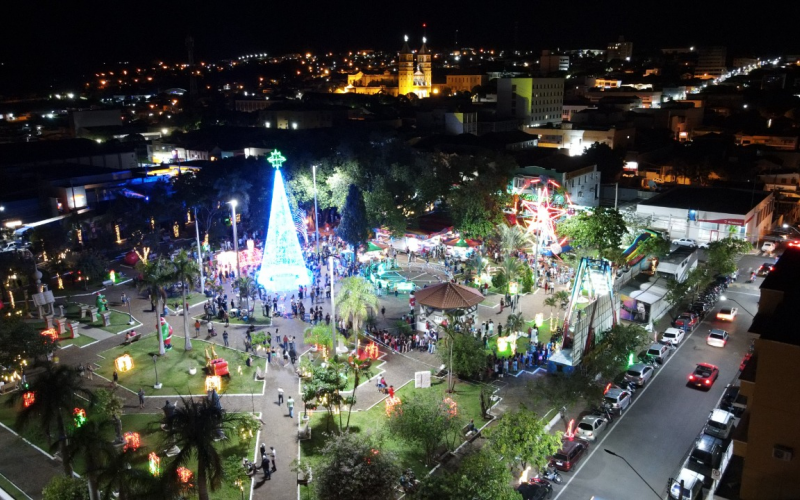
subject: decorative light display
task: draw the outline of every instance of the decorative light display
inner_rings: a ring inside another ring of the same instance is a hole
[[[386,415],[391,417],[395,412],[401,411],[401,401],[399,397],[395,396],[390,396],[392,397],[387,398],[385,404],[386,411]]]
[[[111,281],[115,283],[116,281],[116,274],[114,270],[110,270],[109,274],[109,278]]]
[[[125,443],[123,449],[123,451],[131,450],[135,451],[141,446],[141,442],[139,433],[133,432],[126,432],[123,436]]]
[[[178,478],[181,483],[186,484],[190,481],[194,474],[187,468],[182,466],[177,468],[177,474]]]
[[[551,191],[561,187],[556,181],[542,177],[535,179],[530,179],[521,187],[514,190],[514,194],[519,195],[519,209],[522,213],[520,217],[529,217],[527,225],[527,231],[537,236],[537,240],[540,247],[545,243],[551,245],[551,251],[555,254],[560,253],[563,242],[559,242],[555,230],[556,222],[570,213],[575,209],[567,193],[563,194],[563,203],[556,199],[557,195]],[[531,189],[533,185],[538,185],[536,194],[527,199],[520,193],[525,190]]]
[[[267,238],[265,243],[261,270],[256,281],[269,292],[296,290],[299,285],[310,285],[309,273],[305,265],[290,208],[280,167],[287,160],[276,150],[274,150],[268,160],[275,169],[270,215]]]
[[[178,224],[176,221],[173,226],[173,233],[175,238],[178,238],[180,233],[180,229]]]
[[[207,376],[205,382],[206,391],[218,390],[216,391],[221,392],[221,377],[216,375]]]
[[[377,359],[380,353],[377,345],[374,341],[370,343],[365,347],[364,351],[367,357],[371,359]]]
[[[329,352],[327,346],[325,346],[323,345],[318,348],[322,355],[323,359],[327,360],[328,358]]]
[[[126,372],[132,369],[134,365],[132,358],[129,354],[125,354],[115,359],[115,366],[118,372]]]
[[[15,307],[15,302],[13,293],[10,289],[9,291],[10,305],[13,310]]]
[[[574,419],[571,419],[568,424],[566,430],[563,436],[569,439],[570,439],[574,438],[575,434],[574,423],[575,423]]]
[[[82,234],[82,230],[81,229],[77,229],[76,233],[78,242],[79,244],[83,244]]]
[[[35,400],[35,393],[31,391],[30,391],[23,393],[23,405],[26,409],[27,408],[34,404]]]
[[[192,221],[191,215],[191,211],[189,210],[187,210],[187,223],[191,223]]]
[[[85,410],[80,408],[75,408],[73,411],[73,418],[76,428],[81,427],[85,423],[87,419]]]
[[[451,418],[456,417],[458,413],[458,405],[452,398],[448,397],[443,399],[442,403],[444,407],[448,413]]]
[[[63,279],[59,273],[56,274],[58,289],[64,289],[63,280]]]
[[[160,458],[155,452],[151,452],[148,456],[148,463],[149,461],[148,467],[149,471],[152,475],[156,477],[160,476],[161,471],[160,464]]]
[[[510,352],[512,356],[516,353],[517,343],[517,336],[516,331],[507,336],[497,338],[497,350],[498,354],[502,354]]]
[[[544,319],[543,313],[539,312],[541,313],[537,313],[536,312],[534,321],[537,328],[539,328],[542,326]]]
[[[153,217],[152,216],[150,220],[151,230],[154,230],[155,228],[155,222]]]
[[[54,341],[58,340],[59,336],[58,331],[55,329],[48,329],[41,332],[41,335],[45,337],[49,337]]]
[[[527,466],[521,473],[519,480],[519,484],[524,484],[528,482],[528,476],[531,469],[531,466]]]
[[[118,243],[118,244],[122,242],[121,238],[120,229],[119,225],[117,224],[115,225],[116,243]]]

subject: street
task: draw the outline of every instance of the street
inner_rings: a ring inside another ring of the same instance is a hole
[[[709,413],[717,404],[727,384],[735,381],[740,363],[749,346],[752,336],[747,331],[752,321],[751,311],[756,313],[760,278],[753,284],[744,284],[741,274],[739,282],[732,284],[724,294],[730,300],[719,302],[662,366],[646,387],[636,391],[632,404],[620,418],[616,418],[608,432],[597,442],[592,444],[589,453],[573,472],[564,474],[564,485],[555,487],[554,499],[611,499],[615,500],[657,498],[665,498],[668,478],[675,476],[707,419]],[[701,361],[719,366],[720,376],[711,389],[705,392],[687,386],[687,377]],[[721,349],[706,345],[706,336],[710,328],[725,329],[731,336],[727,346]],[[739,313],[732,324],[715,320],[716,311],[725,306],[739,307]],[[770,259],[756,256],[746,256],[739,262],[742,270]],[[606,448],[626,459],[645,480],[647,484],[621,459],[604,452]],[[658,324],[658,330],[662,332],[671,318],[666,317]]]

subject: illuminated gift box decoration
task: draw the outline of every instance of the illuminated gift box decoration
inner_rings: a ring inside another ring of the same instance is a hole
[[[78,408],[73,409],[73,416],[76,427],[81,427],[86,421],[86,413],[84,409]]]
[[[53,341],[58,340],[59,336],[58,331],[55,329],[47,329],[43,331],[42,330],[41,335],[46,337],[50,337]]]
[[[133,432],[126,432],[123,436],[125,443],[124,448],[123,446],[123,451],[132,450],[134,451],[139,448],[141,444],[140,437],[139,433]]]
[[[23,403],[24,407],[28,408],[29,407],[35,402],[35,393],[30,391],[29,392],[25,392],[23,395]]]
[[[457,416],[458,411],[457,404],[452,398],[447,397],[442,402],[444,406],[451,418]]]
[[[401,402],[400,398],[396,397],[397,396],[393,396],[386,399],[386,404],[385,402],[387,416],[392,416],[396,411],[400,411],[400,406]]]
[[[217,375],[207,376],[206,378],[205,385],[206,391],[211,391],[216,389],[219,393],[221,390],[221,377]]]
[[[126,372],[132,369],[134,365],[132,358],[129,354],[125,354],[115,359],[115,365],[117,370],[121,372]]]
[[[148,459],[149,463],[148,467],[149,471],[153,476],[158,477],[161,471],[160,466],[160,459],[156,453],[153,452],[149,454]]]
[[[376,343],[374,342],[370,342],[365,349],[366,356],[372,359],[377,359],[379,355],[379,349]]]
[[[177,470],[177,474],[180,482],[185,484],[189,482],[194,474],[186,467],[179,467]]]

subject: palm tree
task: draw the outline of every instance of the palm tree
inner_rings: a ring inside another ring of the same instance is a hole
[[[510,283],[518,278],[524,271],[524,267],[526,264],[519,259],[511,257],[507,257],[501,264],[498,269],[499,273],[505,276],[506,280],[506,292],[508,295],[510,288]]]
[[[113,444],[101,436],[109,433],[111,424],[110,420],[93,418],[86,421],[81,426],[74,429],[66,441],[64,460],[71,462],[80,455],[83,459],[84,474],[87,479],[90,500],[100,500],[99,485],[100,476],[106,468],[114,459],[118,452]]]
[[[245,309],[249,311],[250,299],[254,297],[258,291],[256,281],[252,277],[244,276],[237,279],[234,286],[238,289],[240,300],[240,308],[241,306],[241,299],[246,297],[246,304]]]
[[[9,405],[15,405],[30,391],[34,396],[34,402],[27,407],[23,406],[17,414],[15,426],[19,431],[36,421],[43,428],[48,440],[48,444],[52,445],[52,431],[54,427],[57,434],[57,439],[55,446],[59,447],[65,474],[72,477],[72,467],[70,456],[67,451],[67,434],[66,419],[70,419],[74,407],[84,406],[86,401],[77,401],[78,394],[91,401],[94,397],[89,390],[83,387],[83,380],[77,370],[72,367],[47,363],[43,372],[31,382],[28,391],[18,391],[12,394]]]
[[[188,332],[188,324],[189,310],[185,307],[186,301],[186,288],[193,289],[195,280],[199,277],[200,271],[198,263],[190,257],[186,250],[182,249],[172,261],[174,268],[174,277],[182,283],[182,299],[181,306],[184,310],[184,317],[183,326],[185,341],[185,350],[188,351],[192,350],[192,346]]]
[[[362,377],[370,378],[372,374],[372,359],[367,357],[363,360],[359,359],[357,352],[356,354],[348,358],[348,365],[354,376],[354,383],[352,397],[348,411],[348,416],[345,431],[349,430],[350,419],[352,408],[356,402],[355,394]]]
[[[550,307],[551,311],[550,318],[550,323],[551,331],[555,329],[552,328],[552,320],[554,313],[555,309],[558,305],[558,300],[555,296],[551,295],[544,299],[543,304],[545,306]]]
[[[373,284],[360,277],[350,277],[342,280],[342,286],[337,301],[340,316],[351,319],[356,338],[356,350],[358,350],[362,323],[368,315],[370,311],[376,312],[379,308],[379,301],[375,294]]]
[[[170,495],[169,487],[165,488],[160,480],[152,476],[145,468],[132,466],[132,462],[141,462],[145,460],[146,454],[143,447],[136,450],[127,450],[123,452],[117,452],[110,460],[98,476],[98,482],[103,500],[121,500],[175,498]]]
[[[166,476],[174,475],[177,468],[185,465],[194,457],[197,462],[197,489],[200,500],[210,500],[209,491],[215,491],[221,486],[223,478],[222,457],[214,444],[225,432],[232,433],[243,426],[245,421],[253,418],[248,414],[226,412],[216,406],[206,398],[202,398],[198,401],[193,399],[182,399],[183,405],[175,410],[165,441],[165,447],[176,446],[181,450],[174,458],[168,469],[170,471]]]
[[[153,261],[149,261],[145,263],[141,261],[137,264],[137,268],[142,275],[142,279],[138,286],[140,290],[147,289],[155,299],[155,314],[156,320],[155,327],[156,335],[159,345],[159,355],[164,355],[166,351],[163,338],[160,332],[160,312],[163,311],[162,301],[165,305],[167,300],[165,286],[174,281],[174,268],[171,261],[160,258]]]
[[[525,321],[523,317],[521,312],[514,314],[510,314],[507,319],[506,324],[508,334],[515,332],[521,332],[525,325]]]
[[[516,225],[508,226],[504,224],[498,225],[498,235],[500,238],[500,247],[505,257],[507,257],[515,251],[522,250],[529,242],[529,236],[524,232],[520,226]]]

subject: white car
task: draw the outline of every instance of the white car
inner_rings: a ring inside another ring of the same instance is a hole
[[[670,327],[666,329],[662,335],[662,342],[668,344],[677,346],[682,342],[685,336],[685,332],[683,329],[675,328]]]
[[[707,337],[707,345],[715,347],[725,347],[729,338],[728,332],[720,329],[712,329]]]
[[[734,307],[730,308],[724,308],[720,309],[716,316],[717,320],[733,322],[738,312],[738,308]]]
[[[578,425],[575,433],[576,437],[589,441],[595,441],[598,437],[600,433],[606,429],[608,423],[606,419],[599,416],[590,415],[588,416],[584,416]]]
[[[768,253],[772,253],[776,250],[777,246],[775,242],[771,241],[765,241],[761,247],[761,251],[764,252]]]
[[[675,245],[693,248],[695,248],[698,246],[696,240],[688,238],[680,238],[682,239],[677,239],[672,241],[672,244]]]

